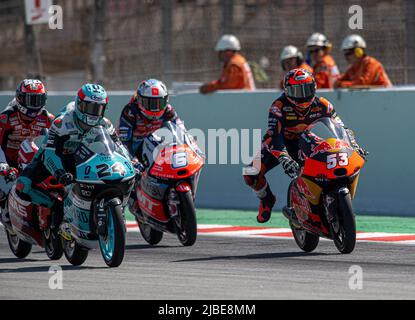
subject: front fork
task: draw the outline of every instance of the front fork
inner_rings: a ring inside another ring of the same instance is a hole
[[[329,224],[331,224],[335,225],[338,221],[339,216],[338,215],[338,195],[341,194],[346,194],[350,193],[349,189],[347,187],[343,187],[341,188],[324,195],[323,196],[323,203],[325,210],[327,220]]]
[[[96,202],[95,206],[95,217],[97,234],[102,237],[106,238],[108,234],[107,224],[109,211],[105,209],[109,206],[114,206],[122,205],[122,201],[118,198],[113,198],[107,201],[103,198]]]

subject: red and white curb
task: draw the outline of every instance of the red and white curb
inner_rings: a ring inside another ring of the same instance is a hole
[[[288,239],[292,239],[293,236],[290,228],[278,228],[256,227],[243,226],[221,225],[212,225],[198,224],[198,234],[202,235],[213,236],[235,237],[248,238],[265,238]],[[395,233],[373,232],[357,232],[357,241],[362,242],[379,242],[383,243],[406,244],[415,245],[415,234]],[[127,222],[127,228],[129,232],[138,232],[139,228],[135,222]]]

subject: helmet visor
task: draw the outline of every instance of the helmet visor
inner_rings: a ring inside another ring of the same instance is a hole
[[[79,110],[83,113],[93,116],[104,116],[107,104],[101,104],[92,102],[82,101],[79,105]]]
[[[46,94],[27,93],[23,95],[23,102],[24,106],[31,109],[38,110],[44,107],[46,103]]]
[[[143,97],[139,96],[139,102],[145,110],[147,110],[153,112],[157,112],[161,111],[165,109],[168,103],[168,96],[167,96],[163,98],[151,98]]]
[[[299,99],[310,98],[314,96],[315,94],[315,85],[312,83],[308,83],[306,84],[294,85],[290,85],[286,88],[288,96],[292,98]]]

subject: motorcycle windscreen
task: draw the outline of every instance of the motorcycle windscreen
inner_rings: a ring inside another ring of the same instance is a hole
[[[103,155],[111,155],[115,152],[116,148],[115,144],[109,135],[107,130],[106,130],[101,126],[96,127],[92,127],[83,137],[81,141],[83,144],[87,146],[89,150],[96,154]]]
[[[321,149],[339,149],[343,148],[352,149],[351,146],[352,144],[343,126],[336,122],[331,118],[321,118],[309,125],[302,135],[299,142],[299,146],[306,156],[309,157],[315,155]],[[331,142],[335,142],[336,145],[331,145]]]
[[[204,160],[204,154],[200,149],[192,136],[188,133],[184,127],[184,125],[180,125],[170,121],[164,124],[163,127],[157,130],[149,137],[149,141],[153,142],[153,148],[147,148],[153,151],[153,161],[156,159],[159,151],[167,147],[177,146],[181,146],[185,145],[189,147],[195,154]]]
[[[343,126],[336,122],[331,118],[321,118],[310,125],[307,130],[308,131],[315,135],[323,140],[332,139],[342,140],[350,144],[351,144],[349,137],[346,132]]]

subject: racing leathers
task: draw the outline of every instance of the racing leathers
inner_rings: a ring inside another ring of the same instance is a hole
[[[244,179],[246,184],[252,188],[261,200],[266,199],[260,205],[269,205],[268,209],[260,207],[260,211],[270,211],[276,200],[265,178],[265,174],[279,164],[283,166],[284,171],[291,177],[295,177],[299,169],[299,140],[302,134],[308,126],[319,118],[330,117],[343,126],[342,121],[337,115],[331,103],[323,97],[316,97],[311,106],[303,111],[301,111],[292,104],[283,93],[278,99],[273,102],[269,110],[268,129],[263,138],[262,146],[260,154],[255,158],[251,165],[244,169]],[[346,129],[355,149],[360,149],[354,139],[354,136],[351,130]],[[266,222],[261,220],[259,216],[258,222]]]
[[[50,208],[53,204],[53,200],[35,187],[37,183],[41,182],[51,175],[55,176],[59,183],[66,185],[71,182],[76,173],[75,160],[75,153],[81,141],[82,136],[85,132],[79,125],[78,120],[74,114],[75,106],[75,102],[71,102],[64,108],[54,121],[48,133],[47,140],[38,152],[32,162],[23,172],[20,176],[17,182],[16,190],[22,194],[29,196],[31,201],[35,204]],[[120,146],[126,156],[129,157],[128,152],[119,140],[114,127],[108,119],[103,118],[99,125],[103,126],[108,132],[115,143]]]
[[[16,99],[13,99],[0,115],[0,163],[1,173],[5,178],[5,182],[12,180],[17,178],[18,158],[18,152],[21,144],[25,139],[38,137],[41,133],[42,129],[47,129],[51,126],[54,116],[45,109],[44,109],[34,118],[24,117],[19,110],[19,107]],[[4,205],[4,200],[11,187],[9,183],[5,183],[8,185],[0,185],[0,205]]]
[[[147,159],[143,159],[142,155],[144,139],[149,136],[154,132],[162,127],[165,122],[171,122],[184,127],[183,123],[172,106],[168,104],[164,113],[159,119],[150,119],[144,116],[137,105],[136,98],[133,96],[129,103],[123,108],[120,118],[118,130],[120,139],[129,152],[133,160],[134,167],[142,172],[149,164]],[[132,192],[130,197],[129,208],[133,211],[137,211],[138,207],[137,198],[135,192]],[[135,183],[138,183],[138,178]]]

